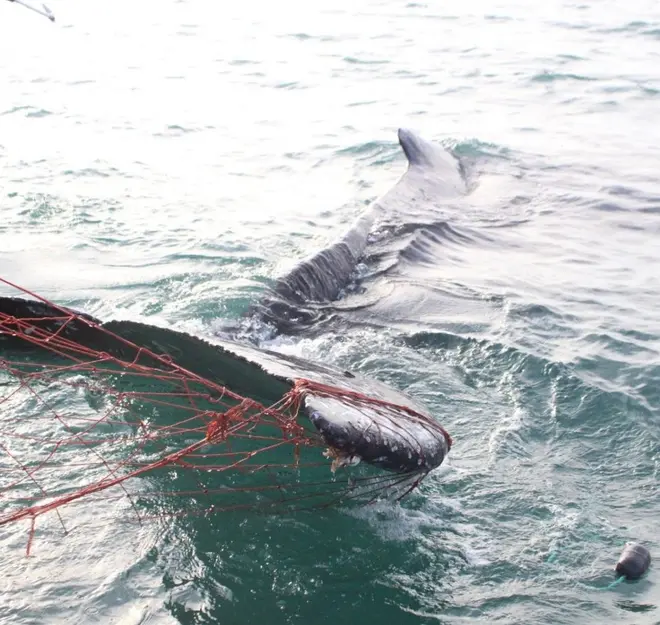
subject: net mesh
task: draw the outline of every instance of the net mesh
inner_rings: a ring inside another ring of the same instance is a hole
[[[132,512],[131,517],[141,523],[148,519],[246,509],[271,512],[329,506],[343,501],[370,502],[383,495],[401,497],[415,487],[421,478],[419,474],[392,474],[366,467],[343,469],[341,478],[331,468],[334,450],[328,449],[300,409],[301,400],[310,388],[318,395],[353,395],[350,400],[378,406],[378,400],[299,378],[275,403],[265,405],[181,367],[165,354],[158,354],[116,335],[91,318],[57,306],[1,278],[11,297],[24,297],[48,305],[48,314],[22,315],[0,310],[0,526],[26,519],[30,526],[27,549],[30,553],[36,518],[51,511],[64,524],[59,508],[93,500],[114,501]],[[86,333],[93,331],[111,340],[126,357],[91,347]]]

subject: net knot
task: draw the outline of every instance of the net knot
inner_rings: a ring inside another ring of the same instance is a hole
[[[225,441],[229,433],[229,427],[232,422],[240,421],[244,419],[245,415],[251,408],[257,407],[260,405],[247,397],[241,403],[236,405],[221,413],[215,413],[215,418],[208,424],[206,432],[206,440],[212,443],[216,443]]]

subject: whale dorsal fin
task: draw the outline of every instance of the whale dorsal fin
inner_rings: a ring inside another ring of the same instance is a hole
[[[411,167],[418,167],[431,168],[436,165],[438,158],[438,147],[418,136],[410,130],[401,127],[398,131],[398,136],[399,142],[404,152]]]
[[[427,141],[408,129],[400,128],[398,132],[399,142],[408,160],[408,173],[416,174],[422,174],[427,180],[434,179],[441,182],[450,193],[466,193],[466,183],[461,165],[457,157],[441,145]],[[442,191],[437,188],[433,191],[439,195]]]

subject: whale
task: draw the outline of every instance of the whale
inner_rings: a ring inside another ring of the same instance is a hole
[[[20,363],[41,362],[47,357],[81,362],[80,346],[92,362],[107,355],[126,362],[168,370],[171,363],[265,406],[277,405],[296,386],[303,384],[302,413],[328,448],[335,468],[364,463],[395,474],[424,475],[440,465],[451,448],[452,438],[423,405],[406,394],[367,376],[311,361],[303,358],[216,337],[198,337],[176,329],[127,320],[102,321],[86,313],[61,306],[28,292],[30,298],[0,295],[0,372],[14,368]],[[51,336],[67,342],[53,348]],[[13,285],[0,276],[0,285]]]
[[[201,338],[169,328],[123,320],[103,321],[43,299],[17,286],[0,276],[0,284],[19,291],[20,297],[0,295],[0,365],[4,350],[34,349],[34,344],[24,340],[31,332],[42,330],[58,334],[86,347],[129,360],[140,355],[139,347],[127,353],[127,342],[170,358],[193,373],[223,383],[227,388],[268,405],[275,404],[301,380],[336,389],[332,395],[307,389],[302,407],[309,421],[330,449],[339,467],[361,462],[395,473],[426,474],[441,464],[452,446],[452,438],[428,409],[406,394],[368,377],[266,349],[249,343],[215,335]],[[417,218],[434,206],[465,193],[465,183],[458,160],[440,146],[422,139],[413,132],[404,128],[398,130],[398,140],[407,160],[407,168],[394,187],[372,203],[338,239],[301,262],[275,282],[251,311],[281,332],[291,332],[318,319],[318,306],[335,301],[355,277],[355,270],[379,225],[388,227],[398,219]],[[359,395],[368,401],[355,400]]]
[[[346,231],[324,248],[301,260],[288,272],[276,279],[259,301],[248,309],[247,316],[270,325],[278,333],[292,333],[318,322],[323,310],[323,305],[335,302],[356,277],[356,270],[372,237],[381,229],[392,223],[415,221],[428,211],[429,205],[438,204],[465,195],[467,191],[460,161],[442,146],[424,139],[410,129],[398,128],[398,141],[407,161],[407,169],[393,187],[369,205],[353,222]]]

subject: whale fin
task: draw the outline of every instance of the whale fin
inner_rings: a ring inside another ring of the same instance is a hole
[[[408,129],[400,128],[398,131],[398,136],[399,142],[406,156],[410,166],[430,168],[434,167],[437,160],[438,147],[426,141]]]
[[[400,128],[398,132],[399,142],[407,158],[409,166],[408,172],[423,172],[425,176],[431,171],[434,177],[442,180],[443,184],[457,192],[466,193],[466,185],[461,164],[456,156],[440,145],[423,139],[408,129]]]

